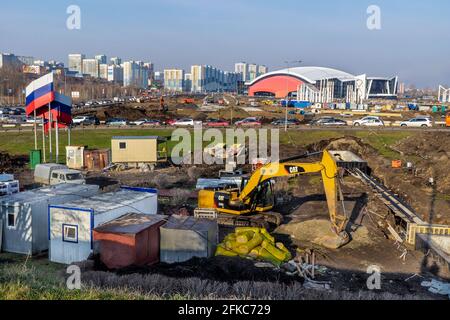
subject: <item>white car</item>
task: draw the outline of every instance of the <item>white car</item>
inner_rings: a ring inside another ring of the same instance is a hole
[[[77,116],[73,118],[72,121],[73,124],[76,125],[80,124],[87,120],[88,117],[86,116]]]
[[[421,117],[417,117],[419,118],[414,118],[407,121],[401,122],[400,125],[402,127],[417,127],[415,128],[422,127],[433,127],[433,123],[431,119],[429,118]]]
[[[200,125],[203,123],[200,121],[195,121],[192,119],[180,119],[173,123],[173,126],[189,126]]]
[[[378,117],[374,116],[369,116],[358,120],[356,120],[353,122],[353,126],[360,126],[377,127],[381,127],[385,126],[384,122]]]
[[[148,119],[138,119],[140,120],[131,121],[130,124],[131,125],[141,126],[145,124],[145,123],[149,121]]]

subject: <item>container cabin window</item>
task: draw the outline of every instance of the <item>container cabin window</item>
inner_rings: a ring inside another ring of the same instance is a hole
[[[78,241],[78,226],[72,225],[67,225],[63,224],[63,240],[64,242],[68,242],[77,243]]]
[[[16,228],[17,216],[15,213],[8,213],[7,218],[7,227],[10,229],[14,229]]]
[[[119,142],[119,149],[126,149],[126,142]]]

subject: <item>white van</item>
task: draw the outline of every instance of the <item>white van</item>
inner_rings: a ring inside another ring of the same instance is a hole
[[[74,184],[85,184],[85,179],[81,172],[81,171],[69,169],[67,166],[53,163],[47,164],[40,164],[36,166],[34,174],[34,178],[35,182],[47,185],[55,185],[63,183]]]

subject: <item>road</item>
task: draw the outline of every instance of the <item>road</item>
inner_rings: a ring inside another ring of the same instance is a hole
[[[391,127],[378,128],[362,127],[355,127],[351,126],[343,127],[323,127],[301,126],[289,127],[289,131],[340,131],[344,132],[353,131],[357,132],[360,131],[389,132],[405,131],[418,132],[443,132],[450,133],[450,128],[441,127],[427,128],[413,128]],[[163,130],[181,128],[193,129],[190,127],[183,127],[163,126],[159,127],[143,126],[112,126],[100,125],[96,126],[76,127],[71,130],[112,130],[116,129],[129,130]],[[3,132],[29,132],[33,131],[33,125],[28,127],[14,128],[0,128],[0,134]],[[268,125],[260,128],[271,129],[277,129],[284,130],[284,127],[276,127]],[[235,127],[222,127],[220,129],[237,128]],[[204,129],[208,129],[208,127],[204,127]],[[247,129],[246,127],[241,129]]]

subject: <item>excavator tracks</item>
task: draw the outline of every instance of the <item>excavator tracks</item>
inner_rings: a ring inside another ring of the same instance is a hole
[[[275,212],[267,212],[250,215],[240,216],[228,214],[219,214],[216,210],[212,209],[199,209],[199,208],[194,211],[194,216],[197,218],[203,218],[213,220],[217,220],[218,224],[222,226],[237,227],[253,227],[264,228],[268,230],[272,227],[276,227],[282,224],[283,220],[283,216],[279,213]]]

